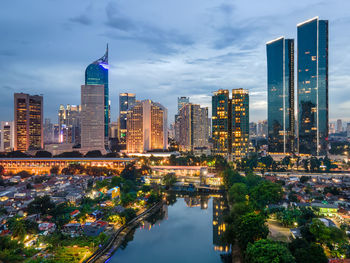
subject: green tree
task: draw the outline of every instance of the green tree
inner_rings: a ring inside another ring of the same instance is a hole
[[[296,261],[286,246],[282,243],[276,242],[266,239],[262,239],[254,243],[249,243],[246,251],[245,260],[246,263],[292,263]]]
[[[310,170],[311,172],[315,172],[320,170],[320,167],[321,163],[319,159],[315,157],[311,157],[310,162]]]
[[[244,177],[240,175],[237,171],[233,170],[230,168],[227,169],[220,173],[220,177],[221,176],[223,180],[223,184],[226,190],[229,190],[234,183],[239,183],[244,182]]]
[[[28,212],[29,214],[33,214],[40,213],[41,215],[45,215],[50,213],[55,207],[55,205],[51,200],[51,199],[47,194],[46,196],[40,197],[36,197],[28,206]]]
[[[35,153],[35,157],[38,158],[52,158],[52,154],[50,152],[46,151],[38,151]]]
[[[121,217],[125,217],[126,223],[130,222],[130,221],[136,217],[136,212],[135,210],[131,208],[128,208],[124,210],[120,215]]]
[[[129,165],[128,163],[121,173],[120,176],[126,180],[136,181],[136,180],[138,176],[138,172],[136,168],[134,163],[130,163]]]
[[[162,179],[163,184],[167,187],[165,188],[168,189],[172,187],[176,182],[177,181],[176,177],[174,173],[169,173],[165,175]]]
[[[248,189],[246,185],[243,183],[237,183],[233,184],[228,193],[230,203],[231,202],[237,202],[235,203],[246,201],[247,199],[246,197],[248,193]]]
[[[292,240],[293,241],[289,244],[289,248],[293,256],[295,257],[296,263],[306,263],[304,262],[313,263],[327,263],[328,259],[325,254],[323,249],[320,245],[312,243],[310,243],[304,239],[300,238],[299,238]]]
[[[257,214],[253,212],[254,213],[249,213],[244,215],[238,219],[237,225],[235,228],[236,236],[238,241],[241,248],[244,249],[247,247],[248,243],[253,243],[258,240],[266,238],[269,232],[269,230],[265,223],[266,222],[265,218],[261,214]]]
[[[304,183],[303,184],[310,180],[312,178],[309,176],[301,176],[300,181],[300,183]]]
[[[8,225],[9,229],[12,233],[12,236],[20,240],[23,240],[27,232],[25,227],[24,220],[20,218],[16,217],[14,218],[11,219],[13,220],[9,220]]]
[[[283,195],[283,191],[281,185],[265,180],[266,181],[263,181],[258,185],[252,189],[251,196],[252,203],[259,209],[261,209],[270,204],[277,203],[281,200]]]

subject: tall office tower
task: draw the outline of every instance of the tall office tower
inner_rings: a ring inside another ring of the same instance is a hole
[[[350,139],[350,123],[347,123],[346,130],[348,139],[349,137]]]
[[[54,143],[54,125],[49,118],[45,118],[44,123],[43,134],[44,132],[44,145]]]
[[[180,110],[178,114],[179,133],[179,145],[181,150],[185,151],[189,151],[193,150],[198,147],[208,147],[208,136],[209,138],[208,129],[209,122],[208,115],[208,108],[201,108],[200,105],[190,103],[183,106]]]
[[[105,125],[104,120],[105,113],[104,100],[105,96],[104,89],[104,85],[81,85],[81,105],[82,109],[81,114],[81,148],[86,151],[97,150],[103,151],[105,148]]]
[[[343,120],[339,119],[337,121],[337,133],[341,133],[343,130],[342,121]]]
[[[54,124],[53,127],[53,142],[55,143],[59,143],[60,141],[60,131],[59,124]]]
[[[124,150],[126,149],[126,143],[127,123],[127,114],[128,110],[132,108],[135,105],[136,101],[136,95],[132,93],[120,93],[119,98],[119,140],[120,148]]]
[[[101,87],[104,91],[104,129],[105,145],[108,146],[108,137],[110,117],[109,98],[108,75],[109,66],[108,61],[108,44],[105,55],[99,59],[90,64],[86,69],[85,74],[85,85],[88,86],[95,85]]]
[[[306,21],[297,25],[298,45],[298,70],[297,74],[298,92],[298,144],[299,152],[303,154],[320,155],[326,154],[327,149],[328,127],[328,20],[319,20],[317,17]]]
[[[132,153],[139,153],[146,152],[151,150],[160,149],[167,149],[167,109],[160,104],[153,102],[149,100],[145,100],[135,104],[127,113],[127,152]]]
[[[59,136],[60,143],[71,143],[76,144],[74,145],[80,144],[81,130],[81,106],[77,105],[71,105],[67,104],[66,107],[64,105],[60,105],[58,116],[59,116],[58,121],[60,128],[60,138]]]
[[[185,96],[181,97],[178,97],[178,113],[182,107],[188,103],[189,103],[189,97],[184,97]]]
[[[283,37],[271,41],[266,44],[267,56],[267,74],[268,96],[268,146],[269,152],[280,153],[289,153],[294,152],[294,122],[295,124],[294,115],[294,39],[286,39]]]
[[[14,150],[25,151],[32,149],[42,149],[43,147],[43,97],[38,95],[32,95],[21,93],[14,93],[14,113],[15,137]]]
[[[111,122],[110,125],[109,129],[110,128],[109,134],[110,138],[118,138],[118,123],[116,122]]]
[[[336,133],[335,123],[331,122],[329,122],[329,134],[333,134]]]
[[[230,133],[231,125],[231,101],[229,98],[229,90],[217,90],[212,97],[212,128],[213,150],[214,154],[226,156],[231,153],[231,131]]]
[[[250,122],[249,125],[249,133],[250,137],[254,137],[257,136],[257,123],[253,122]]]
[[[175,141],[179,143],[180,143],[181,138],[180,135],[180,118],[179,113],[182,107],[187,104],[189,103],[189,97],[187,97],[181,96],[183,97],[178,97],[177,102],[178,100],[178,111],[175,115],[175,125],[174,129],[175,133]]]
[[[257,128],[257,136],[260,137],[266,138],[268,133],[268,125],[267,120],[262,120],[264,121],[258,121]]]
[[[3,121],[2,120],[0,130],[1,128],[1,140],[0,138],[1,144],[0,151],[3,152],[9,152],[13,150],[14,148],[14,122],[5,122]]]
[[[232,136],[231,134],[232,142],[232,156],[238,159],[242,158],[247,157],[249,148],[249,91],[241,88],[239,89],[232,89],[232,108],[231,113],[232,111],[231,124],[232,124],[231,128]]]

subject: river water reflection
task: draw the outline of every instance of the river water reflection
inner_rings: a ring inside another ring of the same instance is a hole
[[[220,196],[211,196],[207,195],[193,196],[177,196],[173,195],[168,198],[168,205],[164,205],[163,209],[148,219],[128,235],[124,243],[113,255],[108,261],[110,263],[147,263],[164,262],[173,263],[199,262],[203,263],[208,262],[224,262],[224,254],[229,251],[229,247],[224,244],[221,237],[227,227],[223,222],[224,213],[228,210],[225,200]]]

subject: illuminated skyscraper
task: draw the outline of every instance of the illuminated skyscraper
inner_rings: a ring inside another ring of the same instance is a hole
[[[182,97],[178,97],[178,112],[179,112],[181,108],[185,105],[189,103],[189,97],[184,97],[184,96]]]
[[[127,113],[127,152],[132,153],[141,153],[146,152],[150,150],[161,149],[167,149],[167,109],[160,104],[153,102],[149,100],[145,100],[135,104]]]
[[[179,112],[177,121],[179,126],[179,145],[181,150],[186,151],[191,151],[198,147],[208,147],[208,136],[209,138],[208,129],[209,122],[208,115],[208,108],[202,108],[197,104],[192,104],[188,103],[181,108]]]
[[[107,145],[108,141],[109,124],[110,120],[109,101],[109,97],[108,74],[109,66],[108,61],[108,44],[105,55],[99,59],[90,64],[86,69],[85,74],[85,85],[90,85],[88,86],[95,85],[101,87],[104,91],[104,129],[105,145]]]
[[[242,89],[232,89],[232,109],[231,111],[232,115],[231,120],[232,126],[232,136],[231,134],[232,142],[232,153],[233,157],[240,159],[240,158],[247,157],[248,153],[249,145],[249,95],[248,90]]]
[[[119,98],[119,142],[121,149],[125,149],[126,147],[126,143],[127,123],[127,111],[133,107],[135,105],[136,101],[136,95],[132,93],[120,93]]]
[[[268,102],[268,138],[269,152],[280,153],[289,153],[294,151],[294,70],[294,39],[286,39],[282,37],[279,38],[271,41],[266,44],[267,56]]]
[[[319,19],[316,17],[297,25],[298,43],[298,70],[297,74],[298,92],[298,146],[299,152],[304,154],[321,155],[326,154],[327,149],[328,131],[328,21]]]
[[[81,148],[85,151],[98,150],[102,151],[105,149],[104,130],[104,90],[104,85],[82,85],[81,89]]]
[[[231,101],[229,98],[229,90],[217,90],[212,97],[212,127],[213,149],[213,154],[216,154],[225,156],[231,153],[231,131],[230,133],[231,125]]]
[[[1,131],[1,137],[0,141],[1,141],[0,151],[3,152],[9,152],[13,150],[14,146],[14,122],[7,122],[3,121],[2,120],[0,129]]]
[[[43,97],[38,95],[32,95],[21,93],[14,93],[14,111],[15,135],[14,150],[24,151],[31,150],[43,149]]]
[[[232,156],[239,159],[248,155],[249,141],[249,95],[248,90],[240,89],[232,89],[232,99],[229,98],[229,90],[217,90],[212,97],[212,127],[213,149],[213,153],[221,155],[229,158]]]

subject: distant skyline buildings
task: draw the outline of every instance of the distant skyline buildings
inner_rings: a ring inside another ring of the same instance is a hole
[[[79,105],[72,105],[68,104],[65,106],[61,104],[58,113],[59,134],[59,143],[71,143],[75,145],[79,145],[81,142],[81,106]]]
[[[15,133],[14,130],[14,123],[12,120],[11,122],[1,121],[0,126],[0,133],[1,131],[0,138],[0,151],[3,152],[9,152],[13,150],[14,148]]]
[[[15,133],[14,150],[24,151],[31,150],[38,150],[44,148],[43,127],[43,97],[39,95],[31,95],[23,93],[14,93],[14,131]]]
[[[297,84],[298,90],[297,94],[298,124],[298,152],[303,154],[322,155],[326,154],[328,142],[328,59],[328,20],[320,20],[316,17],[297,25]]]
[[[295,128],[294,127],[295,122],[294,99],[294,39],[285,39],[283,36],[274,40],[267,42],[266,46],[267,60],[267,77],[268,103],[268,146],[269,152],[278,153],[289,153],[294,151]]]

